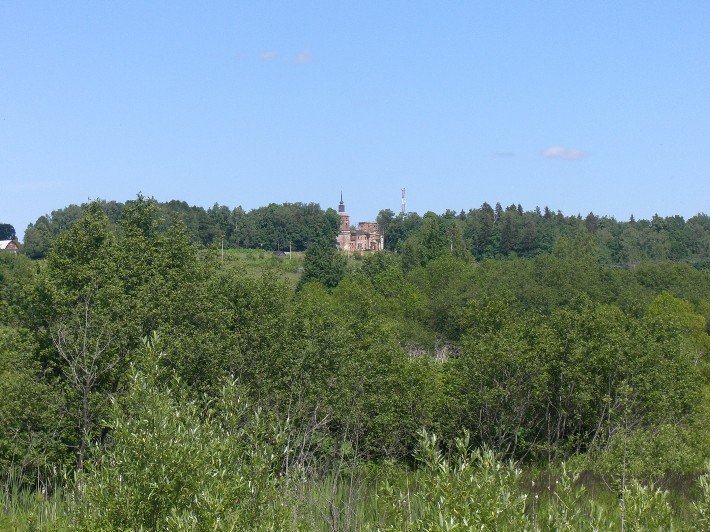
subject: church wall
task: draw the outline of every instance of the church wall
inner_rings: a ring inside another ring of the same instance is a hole
[[[359,222],[356,231],[351,231],[350,220],[349,216],[345,211],[345,207],[341,196],[341,201],[339,206],[340,224],[340,230],[337,239],[338,248],[343,251],[352,252],[378,251],[384,249],[384,239],[380,232],[379,225],[374,222]]]

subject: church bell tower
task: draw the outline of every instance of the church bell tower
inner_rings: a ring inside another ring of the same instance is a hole
[[[341,191],[341,196],[338,208],[338,212],[340,216],[340,233],[350,232],[350,226],[349,215],[345,211],[345,207]]]

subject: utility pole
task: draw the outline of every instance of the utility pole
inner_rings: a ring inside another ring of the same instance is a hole
[[[292,258],[292,243],[293,242],[289,241],[289,260],[293,259]]]

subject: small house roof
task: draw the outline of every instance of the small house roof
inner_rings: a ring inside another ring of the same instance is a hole
[[[6,249],[9,245],[11,243],[13,243],[13,240],[0,240],[0,250],[2,250]]]

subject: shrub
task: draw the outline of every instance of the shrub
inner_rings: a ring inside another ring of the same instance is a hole
[[[693,508],[696,520],[696,530],[710,530],[710,461],[705,464],[706,473],[700,476],[699,480],[700,494],[700,499],[693,504]]]
[[[386,529],[395,530],[402,528],[402,523],[409,522],[414,530],[460,530],[483,529],[521,530],[529,527],[526,511],[526,495],[521,492],[520,485],[521,471],[513,466],[512,462],[503,463],[489,450],[469,450],[469,433],[456,440],[455,449],[451,457],[445,457],[438,447],[436,435],[421,431],[416,458],[421,467],[416,484],[411,491],[400,491],[395,495],[387,485],[383,486],[381,496],[390,498],[391,512]]]
[[[252,412],[236,383],[227,383],[217,401],[205,409],[195,401],[186,399],[179,382],[174,379],[170,387],[161,389],[150,375],[134,368],[132,372],[130,390],[123,399],[114,403],[112,419],[109,425],[111,434],[109,447],[87,468],[87,473],[77,479],[77,497],[74,515],[76,527],[83,529],[147,529],[184,530],[245,529],[270,523],[275,526],[281,515],[275,470],[279,455],[269,441],[278,441],[266,433],[273,431],[258,413]]]

